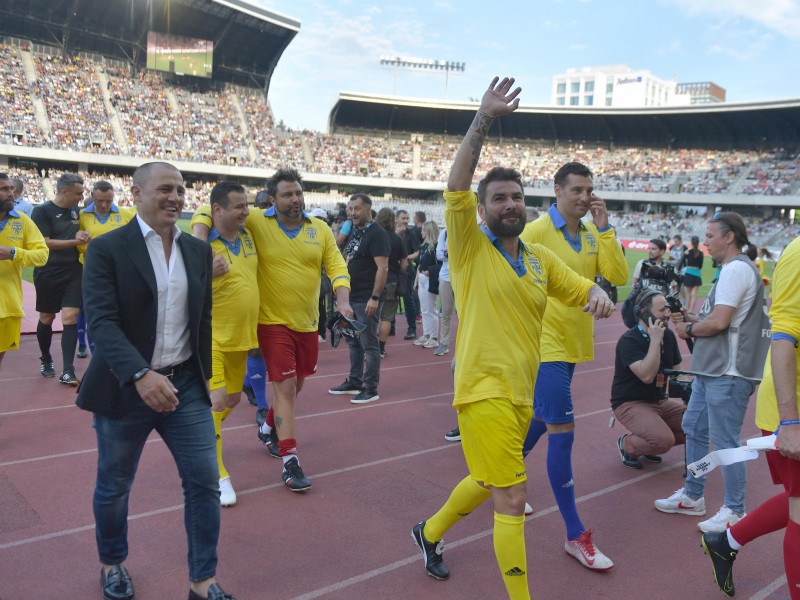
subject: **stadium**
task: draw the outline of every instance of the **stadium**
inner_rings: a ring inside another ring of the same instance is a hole
[[[6,0],[0,4],[0,171],[25,181],[25,198],[35,206],[54,198],[57,177],[71,171],[88,181],[109,180],[119,206],[131,206],[132,173],[141,163],[164,159],[179,168],[188,186],[183,225],[198,206],[208,204],[212,187],[222,179],[242,183],[251,201],[275,169],[289,165],[301,171],[306,205],[331,211],[357,191],[371,195],[375,207],[422,211],[444,225],[443,189],[458,148],[479,103],[342,91],[330,109],[326,132],[287,128],[270,107],[271,76],[301,28],[300,21],[248,0]],[[561,164],[575,160],[591,166],[596,193],[607,202],[618,237],[640,251],[651,237],[702,235],[709,215],[724,209],[743,215],[751,241],[780,253],[800,232],[800,98],[781,100],[663,108],[591,108],[523,105],[514,114],[494,120],[473,183],[496,165],[513,166],[522,173],[526,204],[545,212],[554,200],[553,176]],[[472,571],[481,588],[477,592],[466,579],[442,597],[435,583],[423,581],[417,594],[396,571],[419,570],[418,555],[396,549],[397,531],[384,532],[376,548],[358,548],[350,559],[346,548],[363,543],[345,524],[360,522],[362,510],[370,513],[363,527],[377,531],[396,514],[417,513],[417,501],[430,502],[418,481],[430,482],[425,468],[401,461],[447,459],[441,469],[461,473],[464,461],[443,445],[418,446],[416,441],[389,456],[391,443],[405,444],[408,430],[441,439],[441,425],[454,421],[449,360],[426,361],[392,350],[411,368],[387,392],[413,389],[413,398],[398,401],[433,413],[432,422],[417,426],[415,414],[373,415],[358,424],[368,432],[363,441],[387,451],[364,458],[361,442],[342,435],[350,424],[344,410],[310,407],[302,416],[313,436],[359,457],[355,466],[341,467],[333,458],[317,468],[321,477],[344,477],[326,505],[312,506],[306,514],[258,475],[262,457],[247,463],[254,475],[240,483],[244,499],[276,494],[226,532],[230,561],[265,563],[269,577],[240,568],[242,598],[490,597],[499,590],[494,564],[481,564]],[[92,436],[86,414],[68,417],[82,437],[69,433],[39,413],[20,428],[52,441],[47,456],[37,457],[31,444],[13,443],[0,466],[0,501],[14,508],[0,525],[1,574],[12,579],[9,598],[42,597],[25,565],[72,559],[66,588],[78,596],[95,591],[82,568],[95,559],[88,490],[93,484]],[[141,484],[148,499],[137,504],[137,518],[159,521],[137,532],[139,545],[152,535],[158,552],[139,560],[138,570],[159,573],[151,587],[141,586],[142,599],[184,594],[182,535],[166,536],[180,519],[181,496],[171,491],[166,502],[155,503],[167,478],[151,463],[156,480]],[[578,501],[589,506],[594,498],[624,503],[613,494],[644,486],[643,498],[655,497],[657,475],[675,478],[682,459],[676,452],[670,464],[630,481],[617,474],[618,461],[606,470],[575,466],[588,493]],[[597,377],[610,377],[614,358],[609,346],[578,386],[593,403],[582,408],[593,429],[582,452],[605,453],[608,397],[596,398]],[[48,401],[44,384],[14,377],[0,380],[21,399],[38,398],[31,406],[20,402],[0,408],[0,418],[9,420],[28,411],[74,410],[72,395]],[[776,551],[764,545],[760,574],[747,584],[759,599],[783,598]],[[277,537],[308,552],[308,563],[285,556],[271,540],[269,522],[253,543],[254,524],[273,512],[292,521]],[[685,569],[683,543],[666,558],[671,574],[644,567],[638,576],[670,586],[675,572]],[[78,506],[79,526],[63,513],[51,524],[37,513],[61,496]],[[534,518],[556,539],[561,535],[557,509],[542,500]],[[346,367],[346,352],[329,350],[320,379],[338,377]],[[593,577],[577,571],[568,573],[586,597],[599,597]],[[491,533],[475,526],[455,546],[486,545]],[[253,445],[252,418],[242,416],[228,428],[246,431],[240,452]],[[333,542],[309,523],[333,515],[338,527]],[[608,588],[620,597],[637,598],[641,590],[617,579]],[[597,344],[613,344],[621,324],[598,327]],[[612,552],[645,555],[650,548],[641,541],[624,542]],[[608,516],[614,527],[623,532],[629,519],[649,518],[637,508],[632,514]],[[698,597],[696,582],[687,581],[674,593],[646,597]],[[63,483],[59,461],[75,455],[80,462]],[[41,461],[41,480],[24,487],[20,481]],[[556,582],[541,583],[547,597],[561,597]],[[159,553],[166,548],[175,553],[162,574]],[[760,494],[772,482],[762,472],[754,477]],[[701,295],[708,291],[712,268],[706,261]],[[370,471],[396,460],[399,472]],[[657,524],[653,534],[669,537],[670,525]],[[484,547],[470,559],[488,563]],[[542,461],[530,471],[545,481]],[[631,267],[645,252],[632,252],[627,258]],[[382,429],[396,418],[397,431],[387,434]],[[423,496],[403,497],[409,484]],[[545,559],[546,569],[560,569],[554,558]],[[370,488],[371,476],[381,481],[381,489]],[[392,557],[374,564],[369,560],[380,554]],[[320,396],[333,379],[317,384]],[[702,592],[717,592],[713,581]]]

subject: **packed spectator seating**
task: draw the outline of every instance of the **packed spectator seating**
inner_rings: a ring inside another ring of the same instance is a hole
[[[118,149],[115,143],[98,78],[95,69],[98,67],[89,61],[77,57],[73,58],[39,54],[33,56],[37,72],[36,91],[45,104],[51,129],[51,147],[74,151],[110,154],[118,154]]]
[[[87,58],[32,54],[38,82],[28,81],[18,48],[0,45],[0,114],[4,142],[114,155],[120,153],[110,124],[116,112],[130,155],[146,158],[274,168],[291,165],[307,172],[335,175],[445,182],[458,147],[459,136],[438,136],[427,134],[327,134],[305,130],[293,130],[276,123],[267,101],[259,91],[239,87],[191,89],[170,84],[156,71],[131,72],[126,67],[96,64]],[[489,139],[476,170],[476,181],[496,164],[511,165],[520,169],[525,186],[550,190],[555,171],[564,163],[575,159],[589,165],[595,173],[594,183],[598,193],[619,192],[687,194],[740,194],[784,195],[800,193],[800,157],[783,152],[712,151],[697,149],[613,148],[574,146],[544,146],[533,142]],[[40,133],[33,105],[41,99],[52,131],[49,140]],[[637,225],[655,231],[681,231],[679,224],[654,222]],[[112,115],[108,115],[100,81],[107,76]],[[208,193],[202,185],[191,193],[201,199]]]
[[[32,146],[41,146],[41,138],[32,101],[30,86],[25,75],[23,66],[17,47],[0,44],[0,82],[0,124],[2,135],[2,143]]]

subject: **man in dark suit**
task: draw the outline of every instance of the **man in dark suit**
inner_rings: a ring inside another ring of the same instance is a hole
[[[132,192],[139,215],[128,224],[97,239],[87,249],[84,272],[84,305],[90,334],[97,347],[79,389],[77,405],[93,413],[98,443],[98,470],[93,504],[101,569],[102,596],[107,600],[133,600],[134,594],[132,580],[124,564],[128,554],[127,539],[128,498],[144,443],[153,428],[161,435],[176,462],[184,490],[190,585],[189,599],[233,600],[214,581],[217,562],[216,547],[219,533],[220,507],[214,428],[206,382],[211,373],[211,275],[212,253],[208,244],[181,233],[176,225],[184,205],[185,190],[181,173],[168,163],[157,162],[144,164],[134,172]]]

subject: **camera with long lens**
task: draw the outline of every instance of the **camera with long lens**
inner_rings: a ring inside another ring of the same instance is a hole
[[[683,280],[683,277],[675,273],[673,265],[667,264],[659,265],[645,260],[642,264],[639,277],[642,290],[647,289],[653,289],[662,293],[663,295],[668,296],[670,289],[670,284],[675,281],[680,286]]]

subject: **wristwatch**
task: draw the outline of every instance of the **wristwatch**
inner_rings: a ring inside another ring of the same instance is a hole
[[[144,375],[150,370],[149,366],[141,369],[135,373],[131,376],[131,382],[134,383],[138,381],[144,377]]]
[[[16,249],[15,247],[11,247],[10,250],[10,260],[12,260],[13,261],[15,257],[15,253]]]
[[[374,295],[372,295],[371,298],[371,300],[378,301],[380,300],[380,296]]]
[[[685,331],[687,336],[692,337],[693,337],[692,333],[691,333],[693,325],[693,323],[688,323],[686,326]]]

